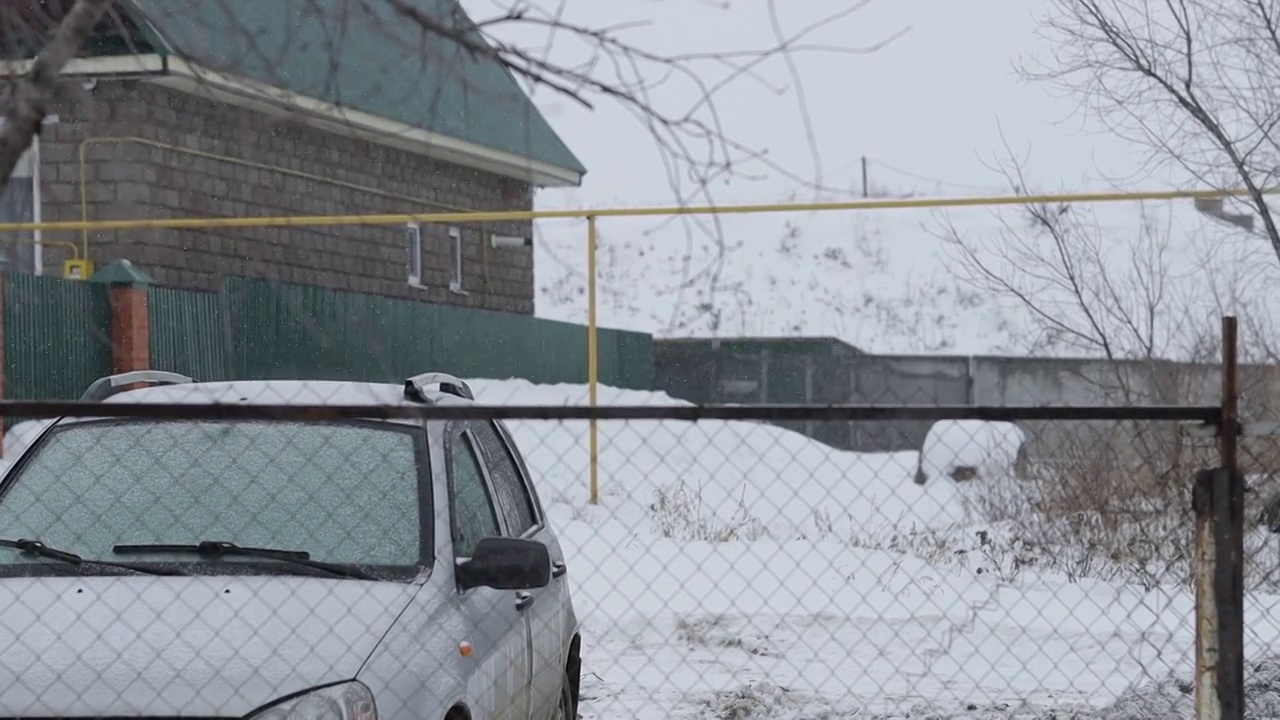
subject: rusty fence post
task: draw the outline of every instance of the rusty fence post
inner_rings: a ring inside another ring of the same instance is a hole
[[[1244,649],[1243,594],[1244,479],[1238,461],[1239,416],[1236,317],[1223,317],[1223,340],[1221,415],[1219,429],[1220,467],[1201,471],[1197,475],[1193,492],[1193,507],[1195,518],[1196,654],[1195,707],[1197,720],[1244,720]]]

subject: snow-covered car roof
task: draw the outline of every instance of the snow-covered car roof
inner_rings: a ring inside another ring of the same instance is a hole
[[[269,381],[244,381],[204,382],[146,387],[117,394],[104,399],[105,403],[227,404],[252,405],[290,405],[389,406],[419,406],[423,404],[404,397],[404,386],[400,384],[333,381],[273,380]],[[428,390],[425,395],[432,404],[445,405],[470,404],[468,400],[449,393]]]

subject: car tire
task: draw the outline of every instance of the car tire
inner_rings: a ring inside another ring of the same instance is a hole
[[[571,681],[567,673],[563,676],[559,701],[555,711],[552,716],[553,720],[576,720],[577,714],[572,694]]]

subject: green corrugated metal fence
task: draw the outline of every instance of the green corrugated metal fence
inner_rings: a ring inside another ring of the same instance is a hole
[[[431,339],[437,310],[435,306],[315,287],[236,278],[228,281],[222,290],[233,343],[231,350],[232,373],[239,378],[266,379],[292,378],[379,381],[402,379],[430,360]]]
[[[656,388],[654,340],[650,334],[616,330],[607,330],[603,333],[614,345],[613,353],[616,358],[616,366],[610,384],[620,388],[651,390]],[[608,354],[602,350],[601,355]]]
[[[227,327],[222,321],[222,296],[217,293],[181,290],[159,287],[149,287],[148,294],[150,326],[151,368],[181,373],[202,381],[209,381],[230,379],[228,353],[231,342]]]
[[[523,378],[537,383],[586,382],[586,330],[582,326],[519,315],[381,297],[315,287],[239,278],[228,281],[224,288],[224,306],[232,340],[231,371],[235,377],[398,381],[414,373],[436,370],[471,378]],[[602,329],[599,334],[601,383],[629,388],[650,389],[653,381],[652,338],[646,334]]]
[[[110,304],[105,286],[56,278],[18,274],[4,274],[3,280],[4,366],[4,396],[11,399],[75,399],[97,378],[111,372]]]
[[[474,378],[523,378],[537,383],[586,382],[586,329],[582,326],[519,315],[381,297],[308,286],[235,278],[216,293],[149,287],[151,367],[186,374],[199,380],[300,378],[398,382],[413,373],[436,370]],[[75,398],[95,379],[111,372],[110,309],[105,285],[23,275],[7,275],[4,287],[5,396],[11,398]],[[633,389],[652,389],[654,373],[652,338],[645,334],[603,329],[599,332],[600,382]]]

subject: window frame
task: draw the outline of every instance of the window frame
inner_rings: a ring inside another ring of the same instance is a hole
[[[407,281],[410,286],[417,287],[423,287],[423,267],[422,256],[423,252],[421,227],[419,223],[411,222],[405,225],[406,237],[406,269]]]
[[[503,422],[497,419],[488,421],[495,428],[505,448],[513,460],[520,481],[524,486],[534,508],[538,527],[543,528],[547,525],[545,512],[525,459],[509,430]]]
[[[416,467],[418,502],[419,557],[414,565],[349,565],[368,571],[384,581],[410,581],[430,573],[435,563],[435,486],[430,444],[423,426],[374,420],[342,419],[338,420],[298,420],[289,422],[312,425],[333,425],[363,427],[408,434],[413,442]],[[0,481],[0,505],[4,502],[30,462],[46,448],[51,438],[65,430],[84,426],[214,422],[245,423],[262,422],[254,419],[241,420],[235,419],[206,420],[135,418],[59,418],[40,433],[5,472]],[[189,562],[156,562],[137,560],[135,564],[147,566],[180,565],[183,569],[194,568],[198,575],[285,575],[297,570],[276,562],[237,558],[234,562],[207,563],[194,558]],[[51,563],[0,563],[0,577],[11,576],[15,567],[17,573],[27,575],[98,574],[78,570],[74,565]],[[318,572],[316,577],[329,577]]]
[[[500,430],[495,420],[472,421],[485,427],[496,437],[500,449],[507,454],[518,485],[527,500],[533,523],[519,535],[513,535],[500,506],[500,501],[496,500],[496,487],[495,490],[495,508],[504,525],[504,533],[506,537],[530,538],[536,535],[545,528],[545,520],[537,499],[531,491],[527,476],[523,471],[512,445]],[[489,456],[489,451],[479,437],[475,438],[485,458],[486,467],[497,460]],[[493,472],[489,471],[491,485]]]
[[[454,454],[455,445],[461,440],[477,461],[483,487],[494,515],[495,523],[501,536],[508,536],[504,518],[497,506],[490,476],[483,458],[483,448],[466,423],[462,421],[457,421],[446,426],[444,449],[447,479],[446,484],[446,492],[448,504],[452,552],[454,562],[470,556],[458,554],[459,515],[457,511]]]
[[[464,287],[463,259],[463,238],[462,229],[457,226],[449,226],[447,232],[450,242],[450,269],[451,275],[449,283],[449,291],[454,294],[465,296],[470,294]]]

